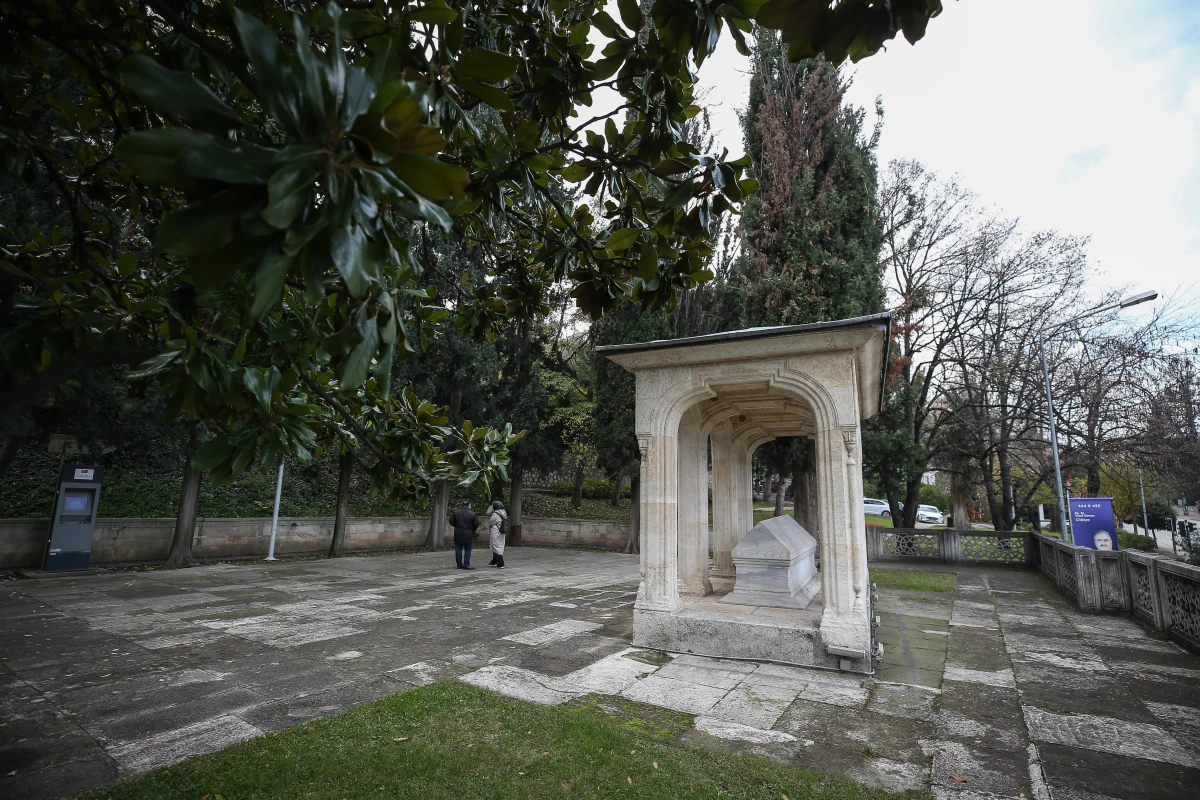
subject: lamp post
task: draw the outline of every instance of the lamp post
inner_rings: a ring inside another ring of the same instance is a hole
[[[1059,510],[1059,526],[1063,539],[1074,545],[1073,531],[1069,532],[1067,506],[1061,471],[1055,418],[1054,413],[1052,391],[1045,348],[1045,338],[1046,326],[1038,329],[1038,341],[1045,388],[1056,488],[1056,494]],[[1155,291],[1146,291],[1123,299],[1116,303],[1089,310],[1054,326],[1060,328],[1085,317],[1111,310],[1123,309],[1156,299],[1159,294]]]

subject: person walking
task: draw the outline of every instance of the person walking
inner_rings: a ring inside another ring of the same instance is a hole
[[[450,522],[454,530],[453,535],[455,550],[456,565],[458,569],[474,570],[470,563],[475,533],[480,522],[478,517],[471,508],[469,500],[465,500],[460,508],[451,515]]]
[[[488,565],[504,569],[504,554],[506,534],[508,533],[508,525],[506,512],[502,501],[496,500],[491,505],[491,512],[489,516],[489,532],[490,546],[492,553],[492,560]]]

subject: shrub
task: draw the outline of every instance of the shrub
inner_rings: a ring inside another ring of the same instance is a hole
[[[606,500],[611,500],[613,489],[612,481],[601,479],[584,479],[582,496],[589,499]],[[560,482],[552,485],[551,493],[558,496],[572,497],[574,490],[574,482]],[[621,492],[621,496],[627,499],[631,497],[631,486],[627,483],[623,483]]]
[[[1118,531],[1117,534],[1119,548],[1125,550],[1136,550],[1148,552],[1157,552],[1157,541],[1152,537],[1145,535],[1135,534],[1123,531]]]
[[[941,491],[937,486],[929,484],[922,484],[919,493],[919,502],[922,504],[932,505],[943,511],[947,511],[951,508],[952,502],[949,493]]]

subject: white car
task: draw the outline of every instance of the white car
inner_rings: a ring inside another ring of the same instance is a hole
[[[946,521],[944,515],[936,506],[923,504],[918,506],[917,515],[917,521],[926,524],[945,525]]]
[[[891,512],[890,507],[887,501],[871,498],[864,498],[864,511],[866,515],[886,517],[891,517]]]

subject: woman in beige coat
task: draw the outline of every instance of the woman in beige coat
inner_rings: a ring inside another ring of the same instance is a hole
[[[490,546],[493,556],[489,566],[504,568],[505,531],[507,518],[503,502],[498,500],[493,502],[491,512],[488,519],[490,536]]]

